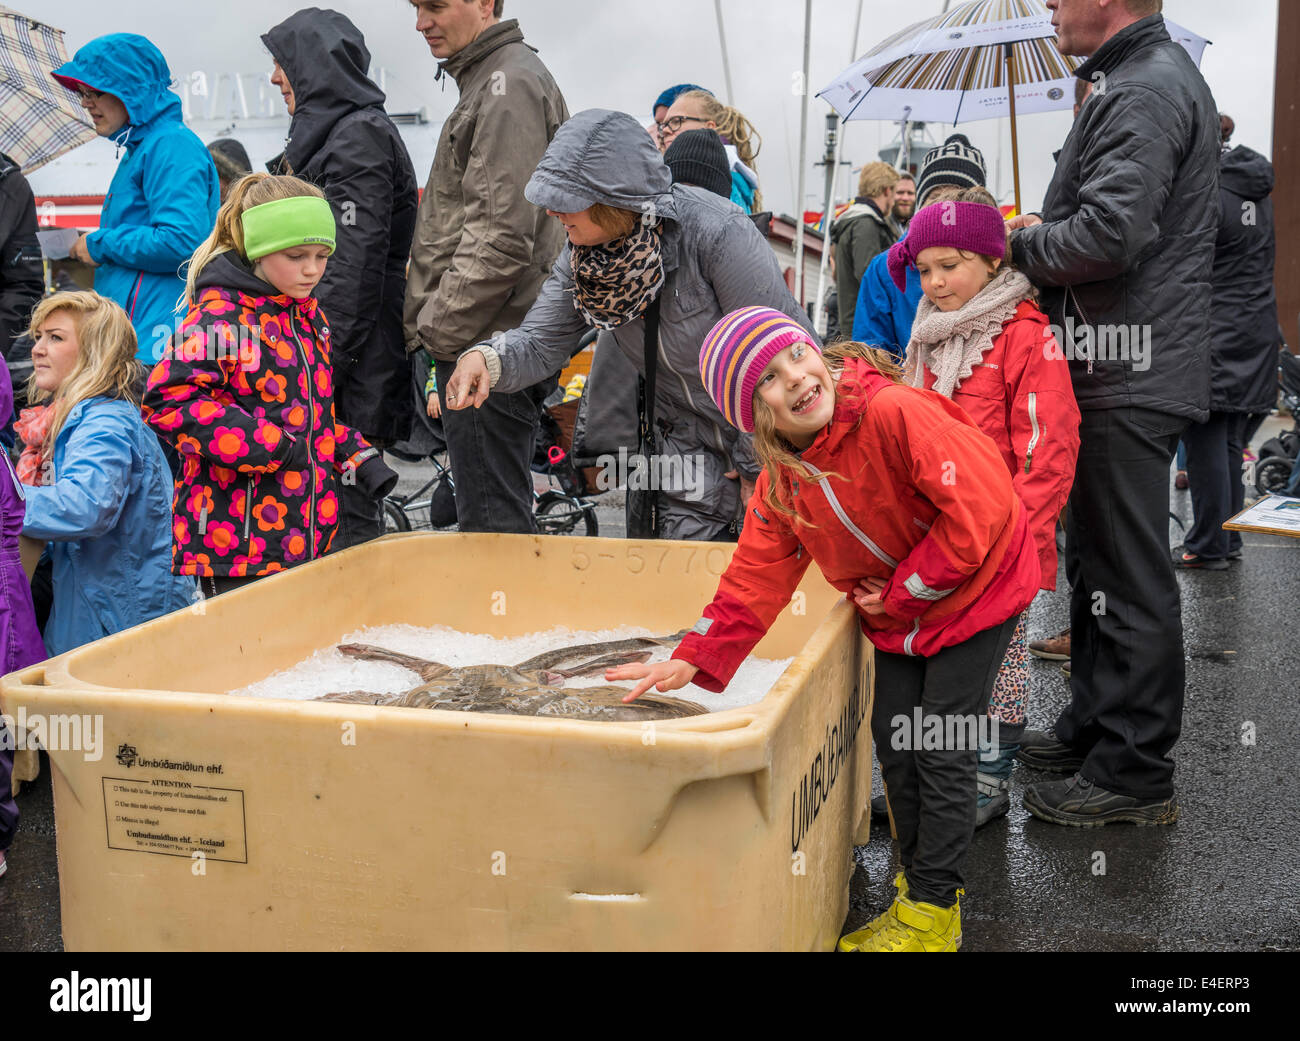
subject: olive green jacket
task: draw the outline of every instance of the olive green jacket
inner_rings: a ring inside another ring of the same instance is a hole
[[[847,337],[851,335],[861,282],[870,263],[878,254],[887,250],[898,240],[897,232],[891,222],[871,203],[860,198],[833,223],[831,235],[835,260],[841,334]]]
[[[449,362],[470,346],[521,324],[565,242],[561,224],[524,199],[523,189],[558,127],[569,117],[565,100],[547,69],[524,40],[516,19],[490,26],[473,42],[440,65],[440,74],[451,74],[460,89],[460,100],[444,125],[419,209],[412,247],[404,309],[404,333],[408,352],[423,348]]]

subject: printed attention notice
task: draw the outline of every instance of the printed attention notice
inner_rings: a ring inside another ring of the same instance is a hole
[[[244,793],[239,789],[211,787],[190,781],[170,778],[119,778],[103,777],[103,786],[109,848],[191,858],[199,851],[209,860],[247,863]]]

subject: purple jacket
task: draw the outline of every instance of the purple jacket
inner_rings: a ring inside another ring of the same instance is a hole
[[[6,456],[0,463],[0,590],[3,594],[3,601],[0,605],[0,673],[8,673],[43,660],[48,657],[36,623],[30,585],[23,570],[19,553],[18,536],[22,530],[25,510],[22,490],[7,454],[1,446],[0,453]],[[7,421],[13,410],[12,386],[7,366],[0,362],[0,425]]]

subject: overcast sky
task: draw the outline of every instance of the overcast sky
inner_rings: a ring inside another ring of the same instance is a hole
[[[722,96],[725,89],[715,7],[707,0],[606,0],[506,0],[505,16],[518,18],[525,35],[556,78],[573,113],[589,107],[621,108],[648,123],[650,103],[663,87],[685,81],[700,83]],[[178,79],[194,71],[268,74],[271,62],[258,36],[303,5],[286,0],[235,0],[167,5],[143,0],[5,0],[21,10],[65,30],[69,54],[91,38],[109,32],[140,32],[158,44]],[[793,90],[802,61],[803,4],[796,0],[721,0],[736,104],[760,129],[764,144],[757,163],[767,207],[793,213],[801,100]],[[1236,118],[1235,140],[1271,156],[1272,102],[1278,0],[1165,0],[1166,15],[1212,41],[1201,66],[1221,108]],[[407,0],[340,0],[332,5],[349,16],[364,33],[376,64],[387,68],[390,111],[427,108],[433,120],[440,121],[456,103],[455,83],[434,83],[435,62],[414,26],[414,11]],[[858,0],[813,0],[811,89],[819,90],[849,63]],[[1068,132],[1070,114],[1066,112],[1021,117],[1019,127],[1023,195],[1028,209],[1039,204],[1052,174],[1051,155]],[[865,0],[857,53],[862,54],[887,35],[943,9],[942,0],[889,3]],[[992,185],[1007,202],[1012,194],[1008,120],[967,123],[961,128],[986,154]],[[857,168],[897,133],[895,125],[866,121],[847,124],[843,157]],[[808,163],[821,158],[826,104],[810,99]],[[823,171],[809,167],[806,209],[819,209]],[[933,127],[933,136],[940,141],[951,128]],[[39,170],[31,180],[40,194]]]

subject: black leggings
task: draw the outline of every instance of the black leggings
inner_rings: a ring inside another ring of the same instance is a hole
[[[985,719],[992,688],[1018,620],[1019,614],[927,658],[877,651],[875,657],[875,689],[872,730],[900,846],[901,862],[907,879],[910,898],[946,908],[954,904],[962,884],[961,863],[974,834],[977,803],[977,741],[964,740]],[[924,737],[930,720],[953,725],[942,732],[958,739],[942,741],[943,747],[928,747]],[[915,731],[915,710],[920,707],[924,730]]]

